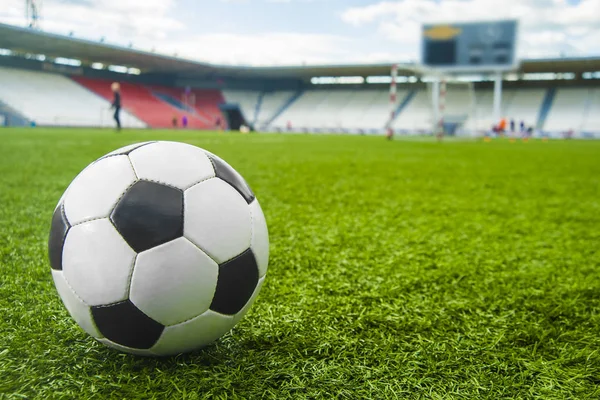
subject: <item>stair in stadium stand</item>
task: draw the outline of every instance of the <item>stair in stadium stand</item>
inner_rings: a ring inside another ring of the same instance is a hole
[[[186,116],[188,120],[188,127],[194,129],[208,129],[213,127],[214,125],[195,115],[185,112],[153,95],[149,89],[141,85],[127,82],[121,82],[122,104],[123,108],[153,128],[171,128],[173,120],[176,117],[179,125],[183,117]],[[110,87],[112,80],[94,79],[79,76],[75,76],[71,79],[112,103],[113,95]]]
[[[274,113],[272,117],[266,122],[265,127],[267,127],[274,121],[286,110],[299,98],[301,97],[304,92],[301,89],[296,92],[282,105],[278,111]]]
[[[261,91],[258,98],[255,108],[254,115],[252,119],[251,125],[255,128],[260,111],[265,94],[265,92]]]
[[[540,110],[538,116],[538,120],[536,125],[536,129],[543,130],[546,119],[550,112],[556,93],[556,88],[552,87],[552,88],[547,89],[545,96],[541,105]]]
[[[417,93],[417,90],[412,90],[407,93],[403,99],[399,104],[395,111],[394,117],[390,122],[390,124],[394,122],[394,121],[400,114],[408,105],[410,103]]]
[[[18,111],[7,104],[0,100],[0,116],[4,116],[4,119],[3,123],[0,123],[0,126],[31,126],[31,121],[26,117]]]

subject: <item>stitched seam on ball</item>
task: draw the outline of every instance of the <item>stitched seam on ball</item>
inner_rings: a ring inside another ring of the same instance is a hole
[[[233,316],[231,315],[227,315],[218,313],[214,311],[209,308],[210,309],[208,309],[200,314],[180,322],[178,322],[173,324],[165,325],[165,327],[169,327],[186,323],[202,316],[208,312],[209,311],[219,314],[221,316],[233,319]]]
[[[69,228],[73,226],[70,222],[66,214],[64,202],[64,199],[60,206],[61,210],[61,214],[67,223],[69,227]],[[66,238],[66,233],[63,238],[63,243]],[[68,232],[68,229],[67,230]]]
[[[136,183],[142,181],[150,182],[160,184],[164,186],[166,186],[179,191],[181,191],[179,192],[185,191],[180,188],[168,183],[152,179],[144,178],[138,178],[138,179],[136,182]]]
[[[72,225],[72,227],[80,225],[89,222],[97,220],[105,219],[109,219],[112,225],[112,223],[111,216],[113,211],[116,206],[133,185],[140,181],[136,179],[136,180],[129,185],[121,194],[118,198],[111,206],[111,210],[109,216],[105,217],[98,217],[82,221],[76,224]]]
[[[65,282],[71,291],[79,301],[81,301],[85,306],[89,308],[92,307],[79,296],[75,290],[71,285],[68,280],[66,276],[63,271],[63,278]]]
[[[106,155],[95,161],[96,162],[98,162],[102,160],[114,157],[121,156],[127,156],[126,154],[120,153],[118,154],[116,154]]]
[[[104,338],[104,336],[97,325],[95,319],[93,318],[92,311],[92,307],[79,296],[73,287],[72,287],[63,271],[61,271],[62,278],[63,278],[66,284],[69,288],[72,294],[87,308],[87,312],[89,319],[91,322],[96,331],[100,336],[100,338]],[[94,337],[96,336],[91,335]]]
[[[95,308],[106,308],[115,306],[127,303],[130,300],[123,300],[121,301],[109,304],[96,306],[92,306]]]
[[[75,227],[89,222],[106,219],[108,219],[111,217],[97,217],[95,218],[88,219],[77,223],[78,224],[71,225],[71,227]]]
[[[128,159],[129,163],[131,166],[134,174],[136,178],[136,180],[139,180],[139,177],[135,168],[133,164],[131,159],[130,159],[129,155],[126,155],[127,159]]]
[[[126,298],[130,298],[131,288],[132,281],[132,277],[134,272],[135,267],[138,256],[138,254],[136,254],[132,262],[130,272],[128,276],[127,281]]]
[[[137,179],[129,185],[128,186],[121,194],[116,201],[112,204],[111,209],[111,211],[108,218],[111,219],[111,223],[112,225],[112,220],[111,216],[114,211],[115,208],[119,203],[125,195],[139,180]]]
[[[217,177],[217,169],[215,164],[211,156],[212,155],[205,151],[204,152],[206,156],[209,160],[213,168],[214,174],[215,172],[215,177]]]
[[[184,192],[190,189],[199,184],[207,181],[213,179],[217,179],[216,175],[211,177],[205,178],[194,183],[182,190],[184,191]]]
[[[248,248],[241,253],[221,263],[218,263],[219,265],[220,266],[224,264],[228,263],[236,259],[241,257],[243,255],[248,251],[250,251],[254,256],[254,253],[251,248],[250,245]]]
[[[248,244],[248,248],[252,250],[252,244],[254,236],[254,214],[253,209],[249,204],[248,206],[250,213],[250,220],[251,218],[250,225],[251,234],[250,237],[250,243]],[[257,257],[255,256],[254,256],[255,258]]]
[[[151,141],[142,144],[130,150],[125,153],[120,153],[107,155],[103,156],[95,161],[93,162],[95,163],[102,160],[113,157],[121,156],[125,156],[129,157],[129,153],[130,154],[136,150],[151,144],[158,143],[157,141]]]
[[[221,264],[214,258],[203,248],[192,240],[192,239],[185,236],[185,231],[183,237],[184,238],[189,242],[192,244],[205,255],[211,260],[218,266]]]

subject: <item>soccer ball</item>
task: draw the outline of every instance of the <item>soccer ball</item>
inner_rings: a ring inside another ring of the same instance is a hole
[[[247,312],[260,291],[267,271],[269,248],[267,225],[259,203],[241,175],[219,157],[195,146],[173,142],[146,142],[125,147],[108,154],[92,163],[77,176],[64,193],[54,212],[49,239],[49,257],[56,289],[70,314],[82,329],[105,345],[130,353],[142,355],[170,355],[194,350],[215,341],[231,329]]]

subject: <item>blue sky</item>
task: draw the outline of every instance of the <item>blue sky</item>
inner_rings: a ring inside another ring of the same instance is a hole
[[[101,0],[44,0],[42,28],[50,32],[68,34],[71,30],[76,37],[95,39],[105,37],[107,42],[149,50],[216,63],[259,65],[395,62],[416,61],[418,57],[420,27],[422,23],[485,20],[514,17],[520,21],[519,53],[522,58],[600,55],[600,0]],[[23,0],[0,0],[0,22],[24,25]]]

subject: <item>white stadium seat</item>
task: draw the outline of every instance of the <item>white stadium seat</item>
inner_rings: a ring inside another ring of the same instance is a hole
[[[589,100],[590,89],[566,88],[568,89],[558,89],[555,95],[553,103],[549,114],[544,125],[544,130],[551,131],[558,131],[579,130],[583,126],[586,107]]]
[[[293,129],[299,129],[314,130],[318,129],[335,131],[346,130],[350,131],[363,130],[382,130],[388,121],[390,113],[389,92],[385,90],[315,90],[306,92],[278,117],[273,123],[273,127],[284,128],[290,121]],[[405,93],[398,93],[398,99],[404,98]]]
[[[409,132],[430,131],[433,127],[434,122],[433,117],[432,101],[430,93],[426,90],[419,90],[396,118],[393,124],[393,128],[396,129]]]
[[[227,103],[235,103],[239,105],[247,121],[254,124],[257,129],[266,131],[286,130],[289,122],[293,131],[346,132],[383,132],[390,115],[389,90],[380,88],[344,89],[319,88],[315,90],[308,90],[299,95],[297,91],[289,90],[262,92],[255,90],[224,90],[223,95]],[[67,77],[59,74],[0,67],[0,102],[15,110],[38,125],[114,127],[109,101]],[[555,133],[570,130],[587,133],[600,133],[600,88],[558,88],[542,130]],[[493,89],[478,89],[474,91],[466,87],[454,87],[450,85],[447,90],[445,117],[461,117],[463,132],[488,131],[496,122],[493,115]],[[522,120],[527,127],[536,126],[548,88],[505,88],[502,94],[502,117],[515,121],[517,128]],[[435,124],[430,90],[422,88],[416,91],[410,100],[395,119],[392,126],[396,131],[410,134],[431,132]],[[146,123],[122,109],[122,122],[124,127],[146,127]],[[397,96],[396,108],[412,90],[400,85]]]
[[[581,129],[584,132],[593,132],[597,133],[600,132],[600,88],[590,89],[588,102]]]
[[[60,126],[82,126],[97,127],[114,126],[109,102],[66,77],[58,74],[0,67],[0,100],[22,113],[25,117],[39,125]],[[124,127],[137,128],[146,127],[144,123],[122,109],[121,114],[121,122]]]
[[[265,127],[267,124],[296,93],[292,91],[278,91],[274,92],[270,92],[264,93],[256,120],[257,127]]]

